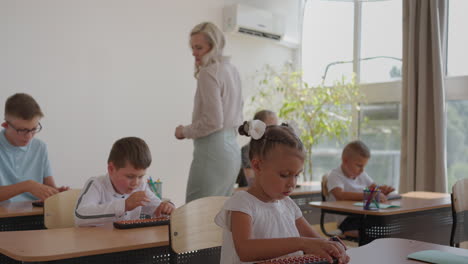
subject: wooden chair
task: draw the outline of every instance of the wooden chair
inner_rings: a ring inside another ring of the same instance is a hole
[[[455,247],[459,247],[461,242],[468,241],[468,178],[466,178],[458,181],[453,185],[451,194],[453,222],[451,236],[450,241],[450,245]]]
[[[48,198],[44,202],[44,224],[46,228],[50,229],[57,228],[74,227],[74,212],[76,201],[78,198],[81,189],[70,189],[70,190],[59,193]]]
[[[333,237],[331,236],[341,235],[341,231],[337,229],[332,231],[333,232],[327,232],[326,228],[325,227],[325,222],[326,212],[325,214],[322,210],[321,212],[320,219],[320,228],[324,235],[325,234],[326,236]],[[328,175],[327,173],[322,176],[321,187],[321,197],[323,202],[327,201],[327,196],[328,198],[329,194],[327,186],[327,179]]]
[[[178,208],[172,213],[170,223],[170,242],[173,253],[171,256],[171,263],[219,263],[220,259],[220,253],[222,242],[222,229],[214,223],[214,219],[217,214],[222,208],[225,202],[229,197],[212,196],[198,199],[190,202]]]

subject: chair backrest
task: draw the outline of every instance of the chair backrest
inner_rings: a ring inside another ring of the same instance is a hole
[[[458,213],[464,211],[468,211],[468,178],[463,179],[459,180],[453,185],[452,189],[453,199],[453,207],[456,213]]]
[[[327,173],[322,176],[321,187],[321,193],[322,201],[326,201],[326,200],[329,195],[329,194],[327,186],[327,181],[328,173]]]
[[[171,214],[170,227],[170,239],[172,250],[178,254],[198,250],[222,246],[222,228],[216,225],[214,221],[215,216],[222,208],[225,202],[229,197],[214,196],[212,197],[207,197],[194,200],[178,208]]]
[[[452,210],[453,222],[450,243],[451,246],[456,246],[458,247],[461,242],[468,241],[468,229],[464,226],[467,226],[468,221],[464,219],[468,219],[468,177],[457,181],[452,188],[451,200],[452,198]]]
[[[71,189],[66,191],[59,193],[48,198],[44,202],[44,224],[46,228],[50,229],[57,228],[74,227],[74,213],[76,201],[78,198],[81,189]]]

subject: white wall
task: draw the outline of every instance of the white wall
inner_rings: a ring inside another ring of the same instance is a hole
[[[137,136],[146,140],[152,150],[153,162],[147,174],[160,179],[164,182],[164,195],[180,205],[184,202],[186,183],[192,155],[192,140],[178,141],[172,135],[177,124],[188,124],[191,119],[195,81],[193,77],[193,60],[188,44],[188,32],[196,24],[205,20],[221,24],[223,0],[171,1],[137,0],[128,1],[120,0],[0,0],[0,115],[3,116],[3,104],[7,97],[16,92],[26,92],[34,96],[44,110],[45,118],[41,121],[45,129],[37,136],[47,143],[55,177],[58,184],[81,188],[87,179],[106,172],[106,161],[112,143],[119,138],[126,136]],[[272,42],[245,36],[229,35],[226,54],[232,55],[234,64],[238,66],[244,81],[244,92],[247,96],[252,86],[251,76],[265,63],[280,64],[291,59],[293,51]]]

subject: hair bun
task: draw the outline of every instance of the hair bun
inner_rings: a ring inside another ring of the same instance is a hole
[[[239,128],[238,131],[240,135],[250,136],[251,137],[256,140],[261,139],[264,134],[266,129],[266,125],[263,121],[259,120],[253,120],[249,121],[245,121]]]
[[[244,121],[244,123],[238,127],[238,131],[240,135],[247,136],[251,136],[248,133],[248,121]]]

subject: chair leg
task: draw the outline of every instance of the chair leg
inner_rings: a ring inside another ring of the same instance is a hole
[[[325,229],[324,223],[325,213],[321,212],[320,221],[320,226],[321,230],[323,233],[324,234],[329,237],[331,237],[334,235],[329,234]]]

